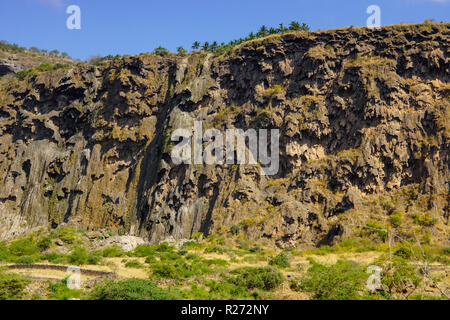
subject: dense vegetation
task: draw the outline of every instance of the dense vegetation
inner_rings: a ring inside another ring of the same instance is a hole
[[[15,43],[11,44],[6,41],[2,40],[0,40],[0,50],[2,50],[14,53],[24,53],[28,51],[29,52],[37,54],[54,56],[58,56],[62,58],[66,58],[70,59],[70,55],[66,52],[59,52],[61,51],[55,49],[50,51],[46,49],[40,49],[34,46],[30,47],[27,49],[26,47],[22,47]]]
[[[177,248],[167,243],[152,246],[141,245],[131,252],[125,252],[117,245],[96,249],[92,248],[84,230],[62,228],[57,230],[37,232],[10,242],[0,242],[0,262],[6,263],[25,264],[48,262],[54,264],[81,265],[85,268],[96,265],[111,266],[112,270],[119,268],[138,271],[147,275],[147,279],[132,277],[115,281],[109,280],[97,284],[91,289],[74,290],[68,288],[65,279],[57,283],[43,283],[38,294],[26,288],[31,280],[4,270],[0,272],[0,299],[45,299],[56,300],[79,299],[117,300],[156,299],[250,299],[287,298],[279,295],[289,287],[291,297],[332,300],[347,299],[412,299],[445,298],[445,295],[429,295],[419,294],[424,281],[428,281],[417,264],[427,261],[428,265],[434,262],[449,264],[449,248],[440,248],[424,245],[420,247],[405,243],[390,249],[382,238],[377,244],[363,239],[344,239],[333,247],[323,246],[319,248],[302,250],[288,249],[277,252],[259,245],[253,245],[238,233],[227,238],[213,235],[204,240],[192,240]],[[381,279],[382,289],[376,292],[369,292],[365,285],[369,275],[366,271],[369,265],[377,265],[382,267]],[[369,264],[356,261],[362,252],[373,252],[377,258]],[[323,263],[331,253],[344,257],[352,254],[353,259],[342,259],[333,264]],[[59,253],[61,246],[68,249],[69,253]],[[434,275],[434,281],[441,281],[443,277]],[[112,234],[104,231],[98,238]]]

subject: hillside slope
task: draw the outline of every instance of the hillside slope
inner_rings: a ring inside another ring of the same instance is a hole
[[[189,238],[196,233],[225,233],[240,230],[250,239],[265,239],[282,247],[330,244],[342,237],[364,234],[369,237],[378,238],[376,230],[388,226],[396,229],[404,238],[429,237],[442,244],[449,244],[449,91],[449,23],[383,27],[379,30],[352,28],[318,32],[303,32],[272,36],[246,43],[227,56],[217,57],[201,52],[163,57],[146,54],[107,61],[98,66],[80,66],[33,73],[23,79],[15,78],[0,87],[0,240],[44,226],[70,225],[88,229],[106,229],[147,237],[153,244],[169,237],[177,239]],[[170,135],[176,128],[189,128],[195,120],[202,120],[207,127],[221,129],[280,128],[280,172],[274,177],[262,176],[258,165],[174,165],[170,157]]]

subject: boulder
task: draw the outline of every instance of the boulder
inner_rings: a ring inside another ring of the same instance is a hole
[[[5,61],[1,61],[0,59],[0,76],[3,76],[9,74],[15,74],[16,72],[14,65],[11,64]]]

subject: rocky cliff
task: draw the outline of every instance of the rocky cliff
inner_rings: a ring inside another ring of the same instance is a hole
[[[226,56],[216,56],[202,52],[162,57],[146,54],[125,57],[93,66],[83,65],[29,74],[26,78],[3,81],[0,90],[0,240],[44,226],[72,225],[84,229],[106,229],[144,237],[155,243],[167,238],[188,238],[197,233],[240,233],[251,239],[265,239],[282,247],[330,243],[342,237],[363,233],[389,222],[392,215],[400,215],[405,223],[394,226],[406,237],[431,235],[438,241],[448,242],[450,102],[449,67],[449,22],[384,27],[378,30],[352,28],[315,32],[302,32],[271,36],[245,43]],[[189,128],[195,120],[201,120],[207,127],[221,129],[278,128],[280,132],[280,170],[276,176],[262,176],[258,165],[175,165],[170,158],[170,135],[176,128]]]

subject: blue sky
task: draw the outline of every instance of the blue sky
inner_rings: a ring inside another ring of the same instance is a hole
[[[173,52],[180,45],[188,49],[194,41],[213,41],[224,42],[245,36],[251,31],[257,31],[262,24],[276,27],[280,23],[288,24],[293,20],[307,23],[313,30],[365,25],[368,17],[366,10],[369,5],[376,4],[381,8],[381,25],[401,23],[418,23],[428,19],[439,21],[449,21],[450,9],[450,0],[277,0],[129,0],[125,1],[113,0],[0,0],[0,39],[28,47],[35,46],[51,50],[56,49],[68,52],[72,57],[84,60],[93,55],[122,54],[133,54],[151,51],[160,44]],[[81,7],[81,30],[70,30],[66,28],[66,21],[69,16],[66,12],[67,7],[73,4]]]

